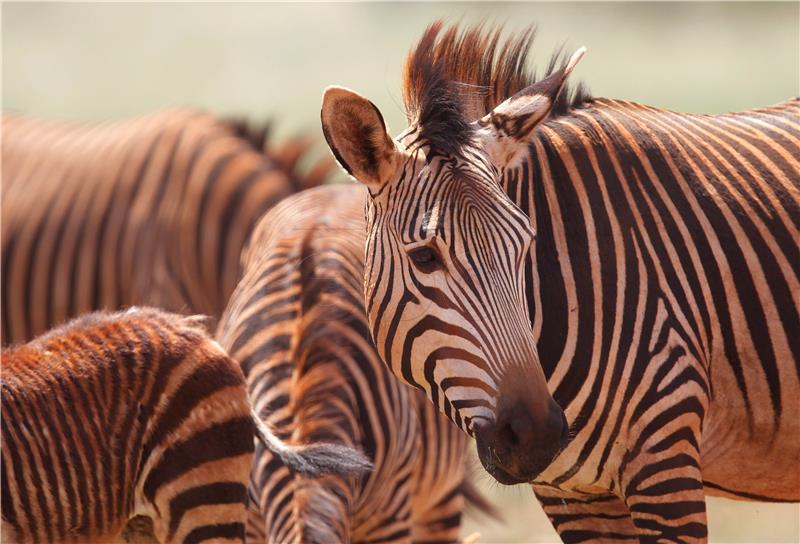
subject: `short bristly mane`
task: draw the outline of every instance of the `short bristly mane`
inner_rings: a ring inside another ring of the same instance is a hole
[[[418,128],[420,132],[418,136],[439,153],[457,153],[460,146],[471,138],[473,128],[471,123],[487,113],[498,104],[536,81],[535,73],[527,67],[528,55],[534,40],[536,28],[532,26],[517,34],[502,40],[502,27],[486,30],[480,25],[460,30],[456,24],[443,31],[443,21],[436,21],[428,27],[417,45],[408,55],[403,72],[403,98],[409,124]],[[580,84],[574,88],[565,85],[557,98],[552,114],[561,115],[591,98],[588,91]],[[551,58],[545,77],[566,64],[562,50],[557,50]]]

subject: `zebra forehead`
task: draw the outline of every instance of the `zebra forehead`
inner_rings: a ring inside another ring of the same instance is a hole
[[[439,209],[440,211],[440,205],[437,201],[429,210],[425,212],[423,219],[423,228],[427,236],[430,237],[434,235],[438,229],[440,216]]]

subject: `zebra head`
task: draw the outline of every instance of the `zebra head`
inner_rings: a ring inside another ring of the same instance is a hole
[[[330,148],[343,168],[370,191],[366,209],[365,297],[369,324],[378,353],[394,374],[407,383],[424,391],[433,403],[459,427],[476,438],[482,464],[501,484],[533,480],[550,462],[566,441],[568,426],[564,413],[549,393],[532,332],[526,295],[525,268],[535,236],[530,220],[508,197],[501,186],[503,171],[526,146],[524,139],[549,113],[565,79],[580,56],[576,54],[568,65],[537,84],[522,90],[480,117],[470,115],[472,97],[450,79],[436,54],[438,28],[432,28],[406,63],[405,103],[411,114],[410,127],[394,140],[387,132],[381,113],[373,103],[351,90],[329,86],[323,96],[322,127]],[[468,41],[469,33],[460,38],[451,32],[444,39]]]

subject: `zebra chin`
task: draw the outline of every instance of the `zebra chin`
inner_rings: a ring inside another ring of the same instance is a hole
[[[512,485],[533,481],[552,462],[555,457],[567,444],[569,433],[569,426],[563,411],[553,399],[548,399],[545,413],[542,418],[541,412],[531,412],[521,403],[515,403],[508,407],[501,407],[496,420],[484,423],[476,428],[475,433],[479,458],[485,470],[498,482],[505,485]]]

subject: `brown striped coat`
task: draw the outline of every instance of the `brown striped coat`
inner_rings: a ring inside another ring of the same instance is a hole
[[[372,472],[360,478],[330,476],[310,478],[292,472],[273,456],[258,449],[252,477],[252,493],[256,502],[248,526],[248,540],[273,543],[296,542],[324,544],[339,542],[451,542],[458,539],[465,497],[491,512],[468,481],[465,468],[468,439],[421,394],[400,383],[382,364],[370,339],[363,302],[364,191],[356,185],[319,187],[288,198],[267,213],[255,230],[244,258],[244,274],[219,325],[218,339],[243,364],[249,391],[257,412],[285,438],[298,443],[333,442],[361,449],[374,465]]]
[[[198,325],[197,320],[142,307],[122,313],[95,313],[84,316],[23,345],[2,352],[2,537],[4,542],[104,542],[152,534],[159,542],[244,541],[248,482],[253,450],[254,428],[241,369]]]
[[[125,120],[82,124],[4,115],[2,125],[2,293],[2,343],[24,342],[69,318],[97,309],[118,309],[141,303],[184,313],[197,313],[219,318],[238,279],[240,253],[257,219],[280,199],[304,187],[322,182],[331,166],[321,162],[305,177],[293,168],[309,144],[295,139],[280,147],[265,143],[264,134],[247,130],[244,124],[226,121],[199,110],[174,109]]]
[[[704,542],[708,536],[705,495],[778,502],[800,502],[800,174],[800,98],[767,107],[723,115],[690,115],[623,101],[569,93],[566,79],[586,50],[580,48],[563,64],[556,56],[547,77],[536,80],[525,64],[534,29],[501,41],[499,29],[449,27],[437,22],[428,29],[407,59],[403,92],[409,125],[396,139],[389,135],[380,112],[368,99],[341,87],[329,87],[323,97],[322,126],[336,159],[369,190],[364,283],[369,326],[380,356],[396,376],[424,390],[433,403],[476,440],[483,467],[502,484],[530,482],[563,541]]]

